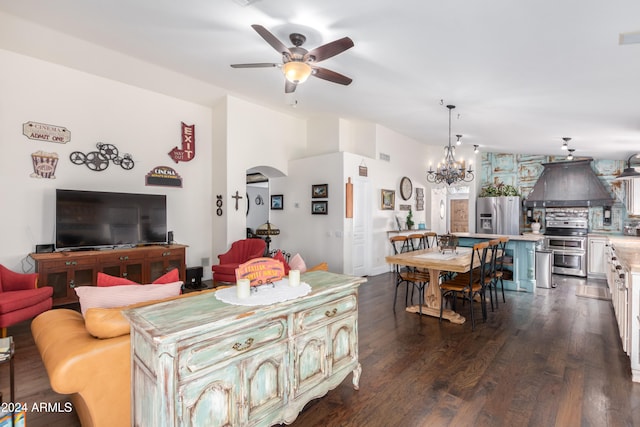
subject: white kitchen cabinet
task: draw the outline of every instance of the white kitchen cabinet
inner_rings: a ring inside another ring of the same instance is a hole
[[[640,178],[633,178],[625,181],[626,187],[626,206],[628,215],[640,215]]]
[[[124,311],[131,324],[133,426],[145,426],[266,426],[282,423],[291,424],[309,401],[322,396],[340,384],[349,374],[353,374],[353,387],[358,389],[361,368],[358,358],[357,305],[357,290],[364,278],[319,271],[304,274],[300,279],[312,287],[311,293],[297,299],[264,306],[238,306],[218,301],[213,293],[205,293],[187,298]]]
[[[622,347],[630,359],[632,381],[640,383],[640,269],[638,269],[638,245],[624,240],[619,243],[612,240],[608,249],[609,255],[609,267],[607,275],[608,282],[611,292],[613,306],[618,326]]]
[[[590,236],[588,238],[588,255],[587,276],[590,278],[595,278],[602,279],[606,278],[606,267],[607,265],[605,257],[605,247],[608,241],[608,238],[604,236]]]

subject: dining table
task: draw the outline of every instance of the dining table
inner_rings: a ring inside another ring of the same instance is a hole
[[[441,272],[451,272],[464,273],[480,265],[479,257],[474,257],[473,266],[471,265],[472,259],[472,247],[458,247],[454,250],[447,250],[443,251],[438,246],[427,249],[411,251],[388,256],[385,258],[387,263],[394,265],[413,267],[428,270],[430,281],[424,291],[424,305],[414,305],[407,307],[406,311],[413,313],[420,313],[439,318],[441,301],[439,284],[434,282],[439,280]],[[442,318],[446,319],[455,324],[463,324],[466,320],[464,316],[450,309],[443,309]]]

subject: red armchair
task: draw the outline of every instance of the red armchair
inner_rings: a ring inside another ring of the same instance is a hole
[[[227,282],[236,283],[235,269],[241,264],[255,258],[264,256],[266,245],[264,240],[257,238],[245,239],[234,242],[231,247],[226,253],[218,255],[219,261],[219,265],[213,265],[212,268],[214,281],[219,282]]]
[[[37,283],[38,275],[34,273],[28,274],[23,274],[14,272],[0,265],[0,325],[2,337],[6,337],[6,328],[22,321],[32,318],[45,311],[51,309],[52,305],[52,300],[53,288],[49,286],[38,288]]]

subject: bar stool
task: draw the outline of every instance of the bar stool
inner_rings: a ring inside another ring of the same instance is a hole
[[[488,241],[490,254],[487,254],[488,259],[485,264],[484,271],[483,280],[485,291],[488,290],[490,298],[492,313],[494,310],[494,294],[495,296],[495,308],[498,308],[497,279],[496,261],[499,253],[499,249],[500,239],[493,239]]]
[[[509,236],[502,236],[498,239],[500,243],[499,242],[498,254],[496,258],[495,278],[496,296],[497,301],[497,284],[498,280],[500,281],[501,291],[503,299],[503,303],[506,303],[505,295],[504,290],[504,282],[503,284],[504,274],[505,270],[504,269],[505,265],[512,265],[512,263],[505,263],[506,251],[506,246],[509,240]]]

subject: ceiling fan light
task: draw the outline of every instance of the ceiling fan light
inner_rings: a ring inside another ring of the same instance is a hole
[[[292,83],[299,84],[305,82],[312,73],[312,68],[307,64],[303,62],[295,61],[291,61],[283,64],[282,69],[286,79]]]

